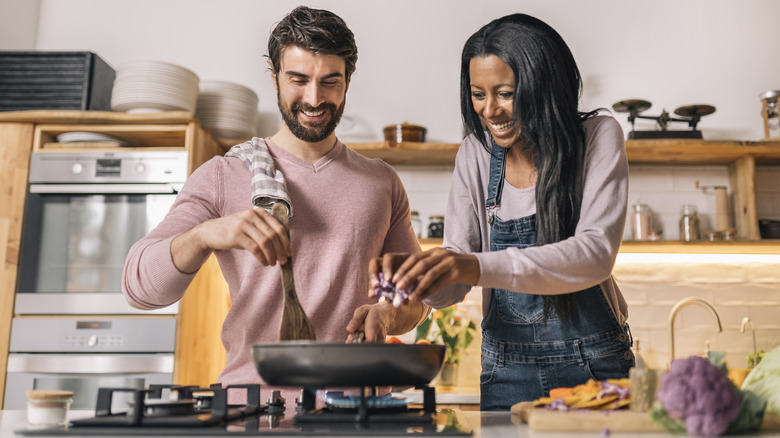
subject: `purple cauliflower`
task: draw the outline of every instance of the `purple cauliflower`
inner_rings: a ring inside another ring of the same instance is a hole
[[[398,289],[392,281],[387,281],[385,280],[382,272],[378,272],[379,283],[374,286],[374,292],[376,297],[379,298],[384,297],[392,302],[394,307],[398,307],[402,304],[408,302],[408,296],[415,290],[415,285],[411,285],[404,289]]]
[[[688,434],[699,436],[715,436],[722,435],[740,414],[741,402],[739,394],[722,371],[713,365],[706,358],[692,356],[686,359],[673,360],[669,371],[663,376],[660,389],[657,394],[657,398],[670,417],[684,422]]]

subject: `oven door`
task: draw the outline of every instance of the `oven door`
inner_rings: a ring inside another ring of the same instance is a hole
[[[74,391],[72,409],[95,409],[99,387],[111,387],[144,389],[151,384],[172,385],[174,361],[174,353],[152,354],[20,354],[11,353],[8,358],[8,368],[3,409],[26,409],[26,391],[33,389],[53,389]],[[128,406],[126,398],[114,397],[112,409],[125,410]]]
[[[164,217],[169,210],[181,185],[168,183],[158,184],[30,184],[27,200],[20,253],[20,271],[15,306],[15,314],[146,314],[150,312],[132,308],[121,294],[121,278],[124,262],[131,246],[151,231]],[[151,312],[166,314],[177,314],[178,304]]]

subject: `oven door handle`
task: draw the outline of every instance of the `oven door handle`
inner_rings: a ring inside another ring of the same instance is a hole
[[[82,374],[99,374],[156,373],[172,373],[174,365],[174,353],[142,354],[123,354],[119,353],[105,354],[86,354],[82,353],[54,354],[37,354],[11,353],[8,357],[7,372],[17,372],[47,374],[65,373]]]
[[[29,189],[30,193],[43,194],[175,194],[179,192],[183,184],[163,183],[165,184],[30,184]]]

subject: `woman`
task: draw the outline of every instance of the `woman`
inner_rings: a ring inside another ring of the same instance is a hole
[[[613,118],[577,111],[582,79],[570,50],[558,33],[545,23],[528,15],[516,14],[494,20],[469,38],[463,50],[461,68],[461,106],[463,119],[470,133],[458,151],[449,199],[443,246],[417,255],[395,255],[375,260],[370,271],[376,283],[379,263],[385,278],[391,278],[399,290],[415,284],[411,300],[423,299],[438,309],[461,301],[473,285],[483,286],[481,410],[507,410],[515,403],[546,396],[551,388],[573,386],[592,379],[623,378],[634,364],[627,321],[627,305],[611,274],[625,224],[628,172],[622,129]]]

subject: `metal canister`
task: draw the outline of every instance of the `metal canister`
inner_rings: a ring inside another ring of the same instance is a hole
[[[780,97],[780,90],[769,90],[760,94],[759,96],[762,102],[762,114],[764,125],[764,130],[765,138],[767,139],[780,137],[780,112],[778,109],[778,100]]]
[[[428,230],[428,238],[443,238],[444,222],[444,216],[436,215],[429,217]]]

